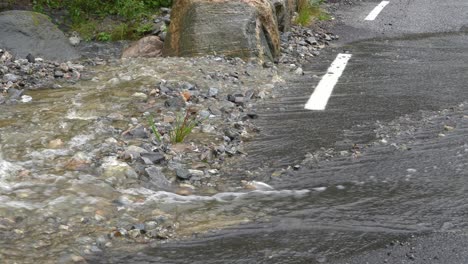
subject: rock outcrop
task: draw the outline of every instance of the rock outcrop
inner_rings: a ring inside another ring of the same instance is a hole
[[[158,57],[161,55],[161,51],[164,43],[161,41],[159,37],[155,36],[147,36],[137,41],[123,51],[122,58],[141,57],[147,57],[145,58],[154,57]]]
[[[39,13],[27,11],[6,11],[0,13],[0,47],[9,50],[18,57],[25,58],[28,54],[50,60],[66,61],[67,60],[76,59],[80,57],[79,53],[70,45],[68,40],[63,33],[50,20],[47,16]]]
[[[287,21],[289,16],[288,9],[293,0],[176,0],[171,13],[171,22],[163,50],[163,56],[194,56],[219,54],[244,58],[258,57],[262,60],[272,60],[280,54],[280,43],[277,13],[281,14],[282,21]],[[282,28],[287,29],[289,22],[283,22]]]

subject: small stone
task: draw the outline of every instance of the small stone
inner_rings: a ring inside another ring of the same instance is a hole
[[[87,263],[87,262],[83,257],[75,255],[73,255],[72,254],[71,259],[74,263]]]
[[[202,177],[204,176],[204,172],[200,170],[188,169],[190,170],[188,170],[191,175],[194,176],[198,177]]]
[[[191,95],[190,91],[184,91],[180,93],[182,94],[181,95],[184,101],[186,102],[190,100],[191,96]]]
[[[199,113],[200,118],[204,119],[209,118],[209,117],[211,114],[209,111],[205,110],[201,110]]]
[[[165,103],[164,103],[166,107],[179,109],[185,107],[186,104],[183,98],[178,96],[178,97],[171,98],[165,101]]]
[[[158,224],[158,222],[154,221],[149,221],[145,223],[145,226],[147,230],[151,230],[157,228]]]
[[[209,109],[209,110],[213,115],[218,116],[222,115],[222,113],[219,108],[218,108],[214,106],[210,106]]]
[[[59,66],[59,69],[63,72],[65,73],[69,71],[70,70],[69,66],[65,63],[61,63]]]
[[[306,40],[307,43],[311,45],[317,45],[318,43],[315,37],[308,37]]]
[[[147,100],[148,96],[144,93],[138,92],[135,93],[131,96],[139,100],[143,100],[141,101]]]
[[[215,132],[215,128],[212,126],[208,124],[204,125],[202,125],[202,132],[205,133],[211,133]]]
[[[165,156],[163,154],[156,152],[149,152],[145,153],[140,153],[140,156],[147,165],[156,164],[158,164],[165,160]]]
[[[30,53],[26,56],[26,60],[27,59],[29,63],[34,63],[35,61],[35,57],[31,54]]]
[[[240,138],[240,134],[236,131],[233,129],[229,129],[229,128],[224,131],[225,136],[226,136],[231,140],[239,139]]]
[[[219,173],[220,172],[216,169],[210,169],[212,170],[208,170],[208,173],[212,174],[210,175],[215,175]]]
[[[444,128],[445,131],[451,131],[455,129],[454,127],[447,125],[445,125]]]
[[[61,139],[53,139],[55,140],[51,140],[48,144],[48,148],[53,149],[57,149],[63,147],[64,143]]]
[[[168,123],[173,123],[175,121],[175,117],[174,116],[170,116],[164,115],[163,118],[163,122]]]
[[[181,187],[181,188],[176,189],[176,194],[184,196],[192,195],[193,194],[193,190],[190,188],[185,187]]]
[[[55,71],[54,74],[55,79],[56,78],[60,78],[64,77],[64,73],[61,71]]]
[[[3,81],[6,82],[10,82],[14,83],[18,81],[19,80],[19,76],[17,76],[17,75],[10,73],[3,75]]]
[[[185,180],[189,180],[192,176],[192,175],[187,169],[181,168],[177,168],[176,171],[176,176],[180,179]]]
[[[73,36],[69,38],[69,41],[72,46],[77,46],[79,43],[80,45],[81,39],[77,36]]]
[[[145,170],[148,175],[150,179],[152,184],[161,189],[170,189],[171,185],[171,183],[165,176],[162,171],[161,167],[152,166],[145,169]]]
[[[300,67],[296,69],[294,73],[297,75],[303,75],[304,73],[302,68]]]
[[[128,231],[128,235],[132,238],[134,238],[134,239],[139,237],[141,235],[141,231],[138,229],[133,229]]]
[[[219,91],[217,88],[210,87],[208,92],[208,96],[211,97],[216,97],[218,95]]]

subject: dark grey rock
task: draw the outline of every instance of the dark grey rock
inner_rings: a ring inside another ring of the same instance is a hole
[[[149,152],[147,153],[141,153],[140,156],[143,161],[148,165],[155,164],[159,164],[165,160],[165,158],[163,154],[156,152]]]
[[[225,136],[226,136],[231,140],[239,139],[240,138],[240,134],[238,132],[231,128],[229,128],[224,131]]]
[[[62,71],[58,70],[54,72],[54,77],[57,78],[61,78],[65,75],[64,74]]]
[[[315,37],[308,37],[306,40],[307,43],[311,45],[318,45],[318,43]]]
[[[184,100],[180,97],[172,97],[174,98],[170,98],[165,101],[165,106],[171,108],[179,109],[185,107],[186,104]]]
[[[23,94],[23,90],[19,90],[14,88],[10,88],[8,91],[9,99],[19,99]]]
[[[35,61],[35,57],[31,54],[30,53],[26,56],[26,60],[27,59],[29,63],[34,63]]]
[[[166,177],[163,173],[161,167],[153,166],[151,166],[145,169],[145,170],[148,175],[150,179],[152,184],[154,184],[157,188],[165,190],[167,190],[171,189],[171,183]]]
[[[176,171],[176,176],[180,179],[185,180],[189,180],[192,176],[191,174],[187,169],[183,168],[177,168]]]
[[[138,125],[129,131],[125,134],[123,135],[127,138],[148,138],[148,132],[145,127],[141,126],[143,125]]]
[[[9,50],[18,57],[25,58],[29,53],[36,57],[46,58],[46,59],[63,61],[75,59],[80,57],[79,53],[70,45],[68,40],[62,32],[51,21],[47,16],[39,13],[27,11],[6,11],[0,13],[0,47]]]
[[[217,107],[215,106],[211,106],[210,105],[209,110],[213,115],[217,116],[221,116],[222,114],[221,110]]]

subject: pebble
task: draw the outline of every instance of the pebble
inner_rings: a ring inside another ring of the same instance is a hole
[[[145,93],[137,92],[133,94],[132,97],[133,97],[140,100],[147,100],[148,98],[148,97]]]
[[[217,88],[210,87],[208,92],[208,96],[211,97],[216,97],[218,95],[219,91]]]
[[[59,78],[60,78],[64,77],[64,73],[61,71],[55,71],[54,73],[54,77]]]
[[[14,83],[18,81],[19,80],[19,76],[18,76],[14,74],[8,73],[3,76],[3,81],[6,82],[10,82]]]
[[[141,230],[137,229],[131,229],[133,230],[129,230],[128,233],[129,237],[134,238],[134,239],[139,237],[140,235],[141,237]]]
[[[55,149],[57,149],[63,147],[64,143],[61,139],[53,139],[55,140],[51,140],[48,144],[48,148]]]
[[[177,168],[176,171],[176,176],[180,179],[185,180],[189,180],[192,176],[192,175],[189,171],[189,170],[182,168]]]
[[[304,75],[303,69],[300,67],[296,69],[294,73],[297,75]]]

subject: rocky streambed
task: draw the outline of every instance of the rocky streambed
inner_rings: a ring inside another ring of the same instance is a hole
[[[113,59],[122,47],[122,42],[111,45],[82,43],[78,48],[87,59],[70,62],[55,62],[33,57],[17,58],[6,50],[0,50],[0,198],[0,245],[0,258],[8,263],[81,263],[90,255],[97,255],[108,249],[136,250],[141,246],[189,237],[212,230],[250,222],[268,220],[268,208],[242,206],[252,199],[258,201],[281,197],[296,197],[306,195],[309,190],[275,190],[240,167],[233,171],[237,159],[248,158],[243,144],[258,135],[256,107],[266,98],[273,98],[280,95],[286,81],[291,75],[303,75],[301,65],[319,54],[330,42],[338,37],[320,28],[312,29],[294,27],[292,32],[281,34],[281,47],[283,54],[276,62],[261,63],[219,56],[196,58],[151,58]],[[195,123],[194,128],[182,142],[174,142],[172,135],[184,118]],[[94,56],[106,57],[105,61]]]
[[[78,261],[87,254],[94,254],[106,248],[126,244],[155,242],[254,220],[259,217],[258,212],[225,211],[215,204],[228,203],[241,197],[274,191],[267,185],[255,182],[225,181],[231,177],[224,174],[223,164],[227,158],[245,155],[242,142],[250,140],[257,132],[252,120],[258,117],[255,112],[256,103],[271,95],[276,84],[284,81],[275,67],[220,57],[191,58],[166,58],[98,61],[100,65],[92,66],[82,63],[57,64],[45,62],[10,61],[3,65],[45,68],[49,80],[40,87],[50,89],[33,89],[32,83],[13,67],[3,78],[13,75],[18,76],[17,80],[2,83],[9,86],[0,113],[0,231],[1,237],[0,258],[24,263],[69,260]],[[189,114],[198,124],[184,141],[180,143],[172,142],[169,135],[176,125],[178,116]],[[56,75],[56,70],[65,75],[78,74],[78,70],[86,72],[78,83]],[[159,141],[149,127],[152,121],[162,137]],[[8,95],[11,90],[21,93],[17,96]],[[20,89],[30,84],[32,89]],[[296,191],[286,195],[301,195]]]

